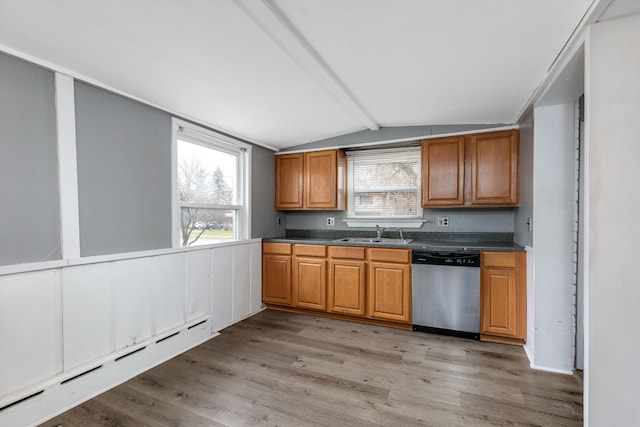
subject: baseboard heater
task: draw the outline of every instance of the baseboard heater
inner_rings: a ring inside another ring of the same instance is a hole
[[[60,384],[63,385],[74,380],[79,378],[83,376],[99,369],[103,367],[103,365],[100,365],[93,368],[76,375],[61,382]]]
[[[43,393],[44,391],[43,389],[32,394],[15,401],[8,404],[0,408],[0,412],[13,406],[18,404],[35,397]]]
[[[114,362],[117,362],[134,354],[146,349],[146,346],[139,348],[123,355],[118,357],[114,359]]]

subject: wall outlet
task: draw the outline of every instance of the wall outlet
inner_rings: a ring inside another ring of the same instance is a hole
[[[437,226],[440,227],[449,227],[449,217],[437,217]]]
[[[281,219],[280,217],[276,217],[276,224],[277,226],[281,226]]]
[[[334,226],[335,224],[335,218],[333,217],[327,217],[327,221],[326,222],[327,226]]]

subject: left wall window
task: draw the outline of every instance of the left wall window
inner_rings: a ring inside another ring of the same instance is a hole
[[[175,210],[174,214],[175,246],[189,246],[211,244],[228,241],[247,239],[249,234],[248,227],[248,188],[246,187],[250,146],[241,142],[178,119],[174,119],[174,176],[174,189]]]

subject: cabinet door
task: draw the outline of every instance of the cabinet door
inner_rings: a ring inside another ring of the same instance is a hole
[[[275,205],[276,209],[288,210],[289,209],[303,209],[303,153],[280,155],[276,156],[276,180],[275,187],[276,191],[275,198]]]
[[[328,311],[332,312],[357,316],[365,316],[365,282],[366,272],[365,267],[367,263],[363,260],[332,260],[330,262]]]
[[[493,132],[473,135],[470,137],[469,150],[471,169],[471,190],[469,196],[469,204],[486,205],[518,205],[518,130],[507,131]]]
[[[305,207],[311,209],[337,209],[337,150],[329,150],[314,152],[304,153],[304,168],[305,184],[304,188],[305,196]]]
[[[504,336],[515,337],[517,332],[517,308],[516,269],[505,269],[483,268],[481,274],[481,296],[482,300],[481,305],[482,310],[481,319],[481,333],[494,334]]]
[[[422,201],[424,207],[433,206],[463,205],[464,201],[464,169],[465,137],[461,136],[423,140],[422,145]]]
[[[284,305],[291,305],[292,299],[291,272],[291,256],[281,255],[265,254],[263,257],[263,264],[262,268],[263,280],[262,290],[263,296],[263,302],[268,303]]]
[[[410,265],[404,264],[397,264],[377,262],[371,262],[369,268],[369,316],[372,318],[402,322],[407,323],[411,321],[411,281],[410,277],[411,271]]]
[[[327,263],[326,259],[318,258],[296,258],[293,271],[294,277],[293,287],[294,289],[294,305],[298,307],[319,310],[326,310],[326,286],[327,280],[326,275],[327,267]]]

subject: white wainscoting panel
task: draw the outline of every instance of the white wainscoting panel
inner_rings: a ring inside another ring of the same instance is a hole
[[[233,257],[233,271],[234,275],[233,286],[233,323],[246,318],[250,313],[250,282],[251,254],[249,245],[234,246]]]
[[[211,279],[212,300],[211,309],[211,320],[212,332],[216,332],[232,324],[233,320],[232,314],[233,288],[234,277],[233,274],[233,247],[219,247],[211,250]]]
[[[261,310],[261,241],[257,240],[195,250],[190,248],[179,252],[172,248],[165,253],[138,254],[122,259],[103,259],[68,265],[0,275],[0,426],[35,425],[104,391],[216,335],[218,331]]]
[[[250,245],[251,257],[250,255],[251,260],[250,294],[250,313],[256,313],[262,309],[262,242],[255,242]]]
[[[113,291],[114,305],[115,335],[116,351],[147,339],[151,336],[151,258],[146,258],[135,259],[111,262],[111,283]]]
[[[112,307],[111,292],[109,276],[109,267],[108,263],[70,267],[63,270],[62,293],[64,369],[69,370],[110,354],[115,350],[111,317]]]
[[[203,250],[185,253],[186,261],[186,279],[187,283],[186,290],[187,312],[187,319],[191,320],[202,316],[211,313],[211,258],[210,251]]]
[[[153,271],[152,280],[152,306],[155,334],[158,334],[181,325],[186,322],[185,313],[186,304],[185,297],[185,260],[183,252],[175,254],[165,255],[152,258]]]
[[[40,271],[0,277],[0,360],[0,398],[22,388],[38,383],[54,376],[62,370],[61,337],[62,332],[60,275],[58,270]]]

